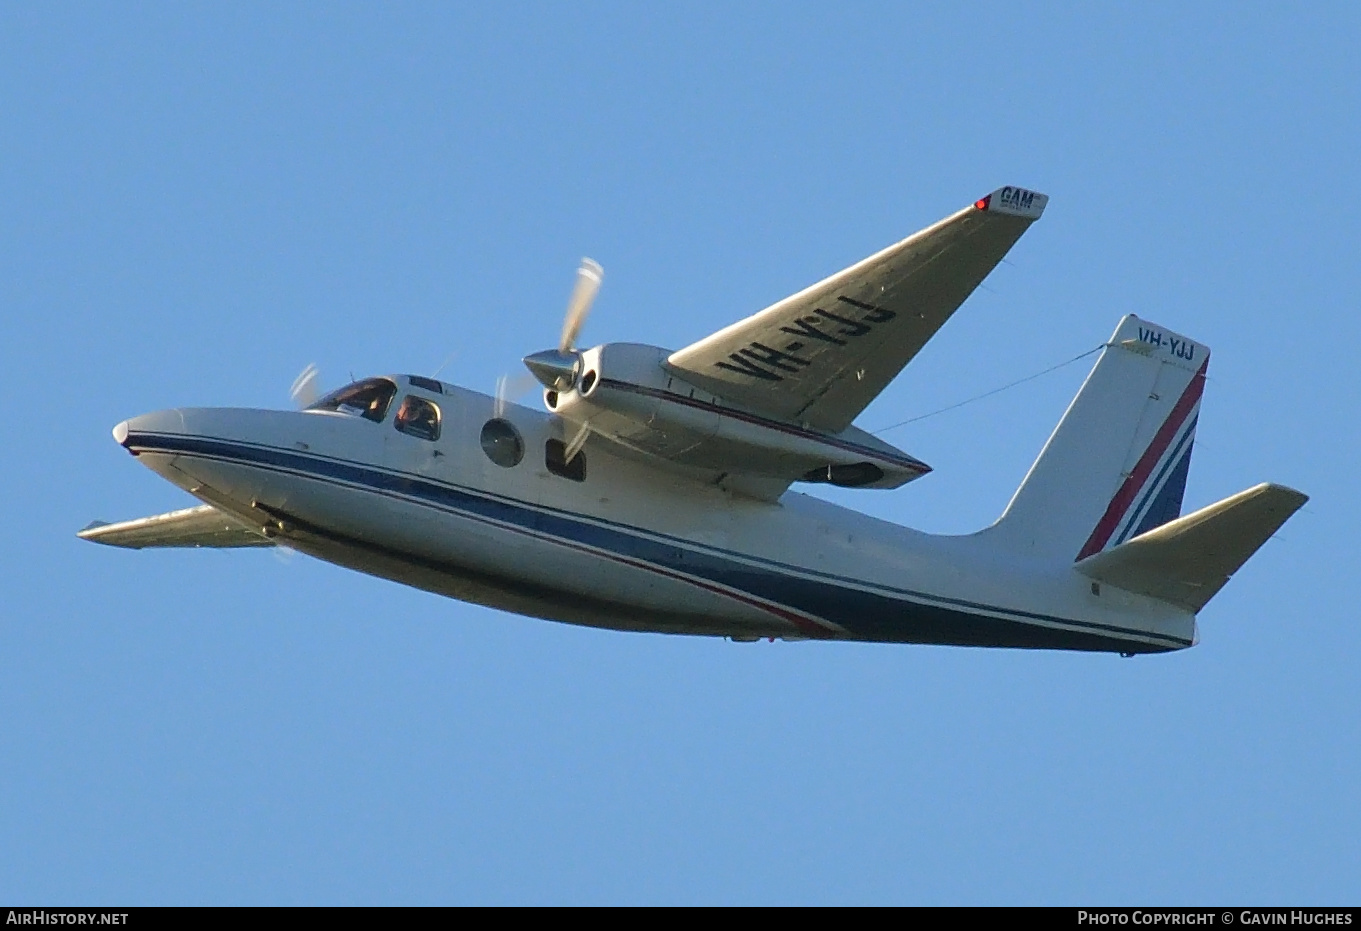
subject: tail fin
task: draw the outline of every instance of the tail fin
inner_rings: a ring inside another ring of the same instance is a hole
[[[1005,547],[1041,558],[1068,561],[1083,560],[1179,517],[1209,357],[1205,346],[1131,315],[1122,319],[1097,362],[998,522],[985,533]]]
[[[1165,601],[1197,613],[1288,518],[1309,499],[1302,493],[1279,485],[1261,484],[1145,533],[1111,549],[1082,559],[1075,568],[1092,579]]]

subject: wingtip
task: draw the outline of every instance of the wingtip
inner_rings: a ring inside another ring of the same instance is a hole
[[[1263,487],[1287,503],[1293,511],[1299,509],[1310,500],[1310,496],[1292,487],[1274,483],[1264,483]]]
[[[83,540],[97,544],[122,548],[139,548],[120,543],[116,543],[109,539],[104,538],[105,531],[114,525],[108,521],[94,520],[76,533],[77,537]]]
[[[1033,221],[1041,218],[1049,199],[1047,195],[1015,186],[1006,186],[996,190],[975,202],[974,207],[980,211],[1014,216]]]

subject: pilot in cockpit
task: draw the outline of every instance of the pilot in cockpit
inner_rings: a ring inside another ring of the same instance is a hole
[[[426,439],[433,440],[437,438],[439,431],[439,416],[434,404],[414,396],[408,396],[400,407],[395,418],[395,425],[400,431]]]
[[[361,415],[369,419],[374,420],[381,421],[386,410],[388,399],[384,397],[379,393],[375,393],[369,400],[367,406],[364,410]]]
[[[382,421],[397,390],[396,386],[390,380],[378,378],[366,380],[349,385],[328,395],[308,408],[312,410],[328,410],[354,415],[376,422]]]

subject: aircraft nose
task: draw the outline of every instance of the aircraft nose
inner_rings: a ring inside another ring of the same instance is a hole
[[[146,434],[164,433],[177,434],[185,432],[185,419],[181,410],[173,409],[145,414],[131,418],[116,425],[111,432],[116,442],[137,456],[138,451],[136,447],[139,437],[145,438]]]

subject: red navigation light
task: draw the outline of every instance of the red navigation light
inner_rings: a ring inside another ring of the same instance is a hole
[[[977,210],[984,211],[988,209],[992,195],[989,195],[976,201],[974,205]]]

